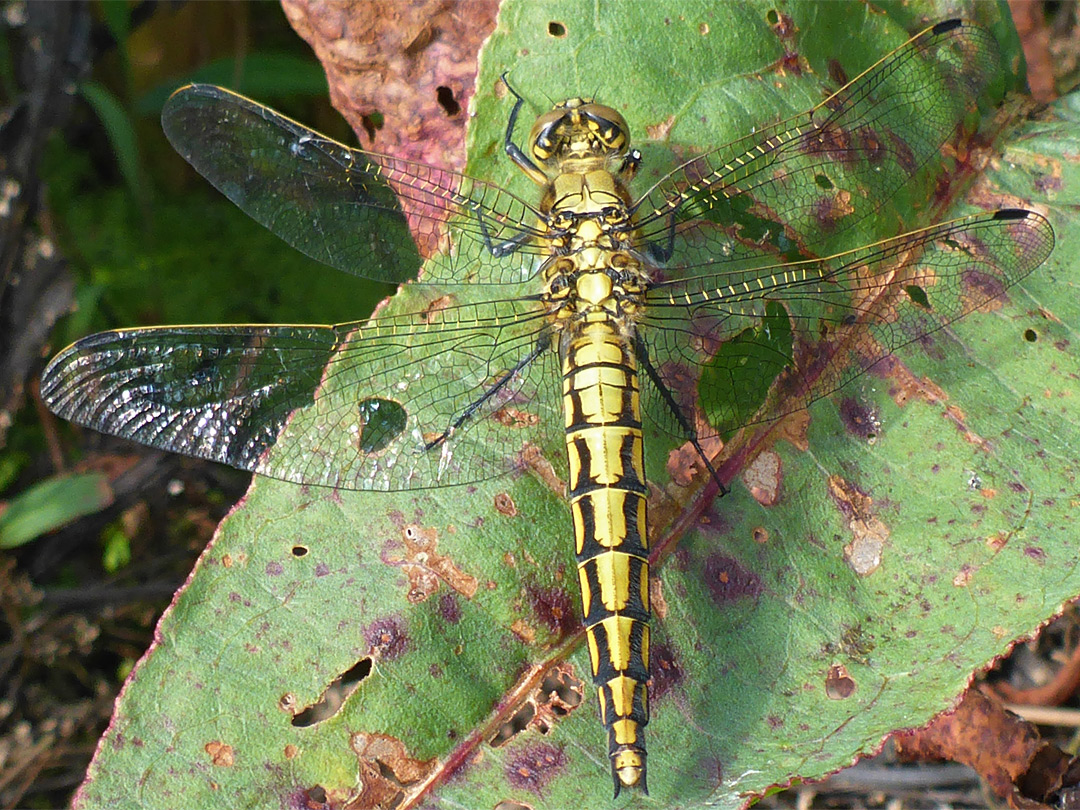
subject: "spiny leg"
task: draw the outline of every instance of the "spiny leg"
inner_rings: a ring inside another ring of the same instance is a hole
[[[660,377],[659,373],[649,359],[647,347],[639,337],[635,341],[635,351],[640,367],[657,389],[662,400],[695,449],[710,475],[717,485],[721,496],[726,495],[729,491],[719,476],[699,441],[696,430],[688,421],[673,396],[670,390]]]
[[[504,142],[504,150],[509,158],[531,179],[539,185],[546,185],[548,181],[547,175],[514,143],[512,138],[518,115],[524,103],[524,98],[510,84],[505,71],[500,78],[516,100],[509,117]]]
[[[451,435],[467,421],[518,374],[541,355],[545,351],[550,348],[550,340],[542,337],[531,352],[523,358],[510,370],[503,375],[478,398],[468,405],[444,432],[424,445],[424,450],[428,451],[438,446],[448,439]]]

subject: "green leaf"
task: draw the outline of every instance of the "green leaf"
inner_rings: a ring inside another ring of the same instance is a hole
[[[105,130],[121,173],[132,197],[144,203],[147,196],[147,188],[144,183],[139,153],[138,143],[133,120],[118,99],[105,86],[93,81],[85,81],[80,86],[80,93],[94,111]]]
[[[131,547],[130,540],[119,526],[112,526],[107,529],[104,535],[104,544],[102,556],[102,563],[104,570],[110,573],[114,573],[127,565],[131,560]]]
[[[27,453],[9,450],[0,454],[0,493],[8,488],[25,467],[30,459]]]
[[[890,730],[921,724],[953,701],[972,674],[1080,592],[1072,528],[1080,435],[1076,406],[1080,266],[1061,249],[998,307],[934,335],[810,410],[806,451],[780,441],[764,449],[742,483],[692,522],[678,509],[655,509],[656,544],[673,543],[683,522],[695,525],[657,575],[648,798],[624,794],[617,806],[734,807],[776,785],[820,777],[877,748]],[[77,802],[78,807],[164,806],[182,794],[185,806],[304,806],[308,801],[391,803],[430,790],[418,806],[493,807],[506,800],[534,807],[612,808],[610,775],[578,624],[578,594],[567,507],[544,462],[560,467],[562,447],[537,447],[531,473],[470,487],[382,495],[323,491],[258,479],[219,533],[158,629],[159,641],[133,674]],[[494,95],[501,70],[540,108],[550,99],[594,94],[626,115],[635,133],[660,133],[662,142],[644,145],[643,187],[690,148],[724,142],[823,99],[833,58],[852,77],[920,27],[910,6],[784,3],[793,37],[782,43],[767,21],[775,5],[507,3],[482,57],[469,171],[535,199],[536,191],[499,156],[511,100]],[[1080,102],[1066,98],[1041,123],[1022,126],[968,201],[997,208],[997,192],[1047,208],[1063,243],[1076,239]],[[870,242],[924,222],[936,175],[932,171],[845,239]],[[651,440],[645,451],[653,487],[689,502],[665,468],[672,444]],[[515,716],[545,667],[561,663],[561,703],[538,691],[532,709]],[[409,312],[431,302],[409,284],[388,309]],[[1000,30],[998,7],[974,3],[966,13]],[[796,71],[778,69],[788,48],[807,61]],[[936,4],[923,3],[924,22],[947,16]],[[1014,38],[1001,38],[1008,62],[1018,58]]]
[[[112,503],[112,491],[106,476],[100,473],[89,473],[48,479],[31,487],[6,503],[0,514],[0,548],[15,548],[25,544],[48,532],[61,527],[82,516],[99,511]]]

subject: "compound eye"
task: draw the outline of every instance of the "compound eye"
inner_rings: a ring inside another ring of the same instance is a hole
[[[528,143],[533,156],[542,162],[550,159],[555,148],[555,138],[556,132],[565,115],[564,111],[556,109],[542,115],[537,118],[530,132]]]
[[[625,120],[619,112],[612,108],[601,104],[591,103],[582,107],[582,115],[587,118],[595,135],[605,147],[617,152],[624,152],[628,145],[628,127]]]

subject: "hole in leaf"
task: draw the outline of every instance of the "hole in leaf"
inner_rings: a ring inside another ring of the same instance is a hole
[[[551,707],[552,713],[558,716],[563,716],[567,715],[580,704],[583,698],[581,682],[565,670],[560,668],[548,673],[541,685],[541,692],[547,696],[547,704]]]
[[[765,18],[767,22],[770,26],[775,26],[780,21],[780,17],[779,12],[775,9],[770,9],[766,14]]]
[[[558,38],[566,37],[567,29],[563,23],[556,21],[550,21],[548,24],[548,34],[553,37]]]
[[[325,806],[328,800],[328,796],[324,788],[320,785],[316,785],[305,791],[306,795],[307,807],[312,808],[317,808]]]
[[[460,111],[460,105],[456,100],[452,90],[448,87],[444,86],[440,86],[436,88],[437,100],[440,106],[444,109],[448,116],[456,116]]]
[[[532,728],[543,734],[548,734],[557,720],[570,714],[583,701],[583,684],[566,665],[559,665],[546,673],[540,684],[529,696],[509,720],[503,724],[489,742],[492,747],[501,747],[523,731]]]
[[[528,728],[529,724],[535,716],[536,710],[532,704],[527,702],[505,723],[500,727],[495,735],[489,742],[491,746],[497,748],[504,745],[524,730]]]
[[[359,449],[366,454],[375,454],[385,449],[406,429],[407,415],[403,407],[395,401],[378,398],[368,398],[360,401],[357,406],[360,423]]]
[[[913,284],[904,287],[905,291],[913,303],[929,311],[931,310],[931,306],[925,291],[922,287]]]
[[[349,735],[349,746],[357,759],[357,782],[361,789],[360,794],[348,803],[348,807],[362,807],[397,808],[402,806],[407,793],[434,773],[439,761],[433,759],[419,760],[399,738],[377,733],[355,732]]]
[[[371,673],[372,661],[370,657],[364,657],[335,679],[324,691],[318,700],[295,715],[290,722],[296,727],[308,727],[333,717],[363,679]]]
[[[1026,329],[1023,334],[1023,336],[1026,341],[1034,343],[1038,340],[1038,335],[1036,331],[1032,329]]]
[[[362,126],[371,141],[375,141],[377,132],[382,128],[385,122],[385,118],[382,113],[374,112],[369,114],[362,116],[361,121]]]
[[[306,546],[300,545],[296,545],[292,547],[291,552],[293,556],[298,558],[306,556],[309,550]]]
[[[834,184],[830,181],[828,177],[822,174],[817,174],[814,179],[817,186],[824,190],[831,190],[834,188]]]

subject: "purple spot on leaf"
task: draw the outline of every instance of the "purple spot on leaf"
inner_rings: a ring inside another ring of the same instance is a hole
[[[962,275],[962,283],[968,293],[980,302],[984,302],[1000,298],[1005,292],[1004,284],[1000,279],[992,275],[974,270],[969,270]]]
[[[888,132],[888,138],[892,152],[896,160],[901,166],[907,174],[914,174],[918,168],[918,162],[909,144],[894,132]]]
[[[741,566],[734,558],[719,554],[714,554],[707,559],[704,569],[704,581],[716,603],[722,604],[746,597],[757,599],[762,592],[763,587],[759,576]]]
[[[365,628],[364,635],[369,647],[369,655],[386,660],[392,660],[407,651],[409,642],[405,623],[397,616],[380,619]]]
[[[864,405],[852,397],[844,396],[840,404],[840,417],[847,431],[866,440],[877,435],[880,425],[875,409]]]
[[[1051,191],[1060,191],[1063,187],[1062,178],[1049,175],[1044,175],[1035,178],[1034,183],[1036,189],[1041,193],[1045,193]]]
[[[557,637],[561,637],[572,629],[576,631],[579,621],[573,608],[573,602],[565,590],[557,588],[529,588],[528,594],[533,611],[537,619],[554,633]]]
[[[827,67],[828,76],[832,82],[839,86],[847,85],[848,81],[847,73],[839,62],[834,58],[829,60]]]
[[[455,624],[459,622],[462,615],[460,605],[455,594],[449,593],[444,593],[439,597],[438,611],[440,618],[449,624]]]
[[[684,680],[684,673],[672,648],[665,644],[658,644],[653,647],[650,656],[650,674],[651,678],[650,695],[653,701],[658,701],[671,689],[678,686]]]
[[[567,762],[566,756],[562,747],[546,743],[538,743],[527,747],[506,763],[507,780],[514,789],[527,790],[540,795],[547,785],[565,769]]]

